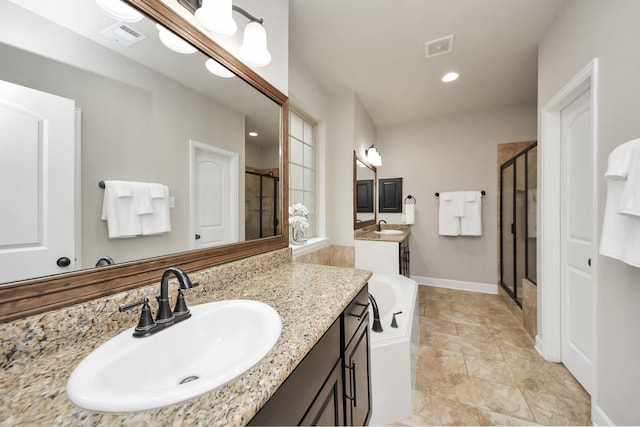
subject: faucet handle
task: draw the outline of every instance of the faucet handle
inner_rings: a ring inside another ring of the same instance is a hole
[[[136,332],[145,332],[152,328],[155,325],[149,304],[149,299],[145,297],[145,298],[139,301],[132,303],[119,306],[119,311],[122,312],[129,310],[139,305],[143,305],[139,321],[135,329]]]
[[[175,306],[173,312],[174,316],[183,316],[189,314],[190,311],[187,307],[182,289],[179,289],[177,297]]]
[[[402,314],[402,311],[397,312],[393,313],[391,325],[391,327],[396,328],[398,328],[398,325],[396,319],[396,315],[401,314]]]

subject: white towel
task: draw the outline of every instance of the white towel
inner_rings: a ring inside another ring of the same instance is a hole
[[[405,206],[405,224],[414,224],[415,220],[415,203],[406,203]]]
[[[467,236],[482,236],[481,213],[482,201],[480,191],[466,191],[464,194],[464,215],[460,219],[460,234]]]
[[[620,199],[618,209],[618,213],[627,215],[640,216],[640,139],[636,139],[625,143],[628,147],[627,152],[627,156],[625,156],[625,161],[622,165],[625,175],[626,181],[623,192]]]
[[[164,233],[171,231],[169,201],[169,189],[167,186],[160,184],[149,184],[149,192],[151,204],[151,213],[149,214],[140,215],[142,223],[142,235],[148,235]]]
[[[103,199],[102,219],[107,221],[108,231],[109,238],[122,238],[133,237],[141,233],[141,222],[136,212],[131,183],[126,181],[105,181],[105,187]]]
[[[152,198],[152,194],[151,193],[153,184],[144,182],[132,182],[135,203],[136,207],[136,213],[140,215],[153,214]]]
[[[610,153],[608,161],[608,168],[605,174],[607,181],[607,196],[599,249],[600,254],[617,259],[636,267],[640,267],[640,216],[621,214],[620,206],[626,206],[621,202],[626,186],[630,184],[627,180],[629,176],[630,162],[632,151],[637,149],[638,140],[633,140],[619,146]]]
[[[460,235],[460,217],[464,215],[464,193],[460,192],[444,192],[440,194],[439,217],[439,234],[445,236],[456,236]]]

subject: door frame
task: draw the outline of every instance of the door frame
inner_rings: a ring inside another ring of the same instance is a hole
[[[561,236],[560,184],[565,162],[561,158],[561,111],[587,91],[591,90],[592,134],[592,159],[594,171],[592,175],[593,192],[592,209],[593,213],[592,228],[593,236],[592,261],[592,278],[594,282],[594,294],[592,311],[594,316],[594,324],[597,325],[597,304],[598,274],[597,251],[599,240],[597,229],[598,197],[599,180],[597,175],[598,123],[598,60],[596,57],[585,67],[550,100],[541,109],[541,154],[538,158],[540,174],[540,197],[539,221],[540,239],[537,247],[539,263],[538,268],[539,285],[538,290],[538,333],[535,348],[547,361],[562,362],[561,345],[561,301],[562,289],[560,240]],[[594,350],[593,359],[593,390],[597,392],[597,328],[593,329]]]
[[[229,166],[229,181],[231,188],[229,195],[229,204],[228,209],[230,217],[231,240],[237,242],[239,238],[239,218],[238,214],[239,210],[239,157],[238,153],[200,142],[191,139],[189,143],[189,246],[190,250],[196,248],[194,239],[195,231],[195,183],[196,181],[195,172],[196,150],[206,151],[217,156],[225,158]]]

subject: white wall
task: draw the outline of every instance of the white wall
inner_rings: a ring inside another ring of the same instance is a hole
[[[462,281],[496,284],[497,280],[497,144],[536,139],[536,106],[526,106],[499,110],[483,111],[379,128],[376,146],[382,151],[383,165],[378,168],[378,178],[403,177],[403,198],[410,194],[416,198],[416,218],[410,234],[411,258],[411,275]],[[483,236],[479,237],[450,237],[438,235],[438,214],[439,202],[434,193],[454,190],[485,190],[487,194],[482,203]],[[402,222],[401,214],[386,214],[378,217],[394,223]]]
[[[619,144],[640,136],[640,55],[638,55],[640,4],[637,0],[572,0],[559,14],[539,46],[539,108],[543,105],[575,75],[594,58],[599,58],[599,76],[598,161],[596,171],[597,177],[602,177],[606,169],[608,155]],[[597,382],[594,405],[596,414],[601,413],[616,425],[640,425],[640,408],[638,404],[640,393],[640,345],[640,270],[610,258],[599,256],[597,260],[598,265],[597,318]],[[605,179],[600,178],[597,195],[599,202],[597,217],[599,233],[601,228],[606,192]],[[602,423],[603,419],[593,421]]]

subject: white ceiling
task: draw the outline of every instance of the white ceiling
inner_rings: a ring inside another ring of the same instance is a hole
[[[382,126],[477,110],[523,104],[535,105],[537,93],[537,45],[559,9],[566,0],[290,0],[290,50],[306,67],[316,80],[333,96],[354,91],[377,126]],[[423,43],[450,35],[455,36],[453,53],[425,59]],[[461,76],[455,83],[443,84],[440,79],[447,71],[457,71]]]

